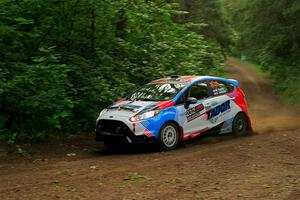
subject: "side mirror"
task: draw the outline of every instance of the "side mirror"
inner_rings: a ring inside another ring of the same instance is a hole
[[[185,102],[184,107],[185,109],[189,109],[188,108],[190,104],[194,104],[197,103],[197,99],[193,97],[188,97]]]

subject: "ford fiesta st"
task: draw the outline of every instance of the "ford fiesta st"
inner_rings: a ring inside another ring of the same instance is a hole
[[[236,80],[207,76],[172,76],[153,81],[141,87],[127,96],[127,97],[116,102],[107,108],[101,111],[96,123],[96,140],[102,140],[107,147],[117,144],[125,143],[158,142],[161,147],[165,150],[170,150],[175,149],[180,142],[197,136],[205,132],[212,132],[222,134],[232,132],[238,135],[244,135],[251,128],[251,124],[247,109],[247,106],[244,93]]]

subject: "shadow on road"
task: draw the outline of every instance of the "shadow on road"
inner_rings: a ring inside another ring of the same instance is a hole
[[[145,154],[163,153],[161,152],[163,152],[159,147],[157,144],[141,144],[127,145],[116,149],[110,150],[112,149],[106,149],[102,142],[99,147],[98,149],[90,153],[93,156],[102,156],[123,155]],[[200,145],[204,145],[206,146],[224,142],[232,140],[238,140],[242,139],[246,137],[251,137],[256,135],[257,133],[253,132],[246,136],[236,136],[232,134],[225,134],[221,135],[217,134],[211,135],[203,135],[199,136],[196,138],[188,140],[181,144],[179,146],[175,151],[179,151],[183,149],[189,149],[196,148],[194,147]]]

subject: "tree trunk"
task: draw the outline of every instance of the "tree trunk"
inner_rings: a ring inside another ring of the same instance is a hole
[[[118,14],[119,15],[119,19],[116,24],[116,36],[120,38],[125,39],[126,35],[126,31],[127,21],[126,13],[124,9],[121,9]]]
[[[90,41],[91,55],[92,57],[95,53],[95,44],[96,38],[95,34],[96,30],[96,17],[95,8],[92,8],[91,15],[91,37]]]

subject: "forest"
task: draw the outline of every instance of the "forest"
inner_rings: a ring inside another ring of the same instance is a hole
[[[292,103],[299,104],[300,94],[300,0],[238,0],[234,1],[228,0],[110,0],[0,0],[0,139],[10,143],[20,140],[40,140],[51,135],[67,135],[92,131],[99,111],[135,88],[156,78],[174,74],[183,75],[193,75],[198,74],[207,75],[224,76],[223,64],[227,56],[246,57],[248,61],[258,64],[270,75],[278,92]]]

